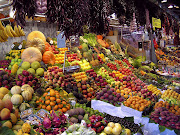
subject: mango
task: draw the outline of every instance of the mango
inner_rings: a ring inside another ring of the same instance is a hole
[[[1,100],[5,97],[4,96],[1,92],[0,94],[0,98]]]
[[[19,118],[20,118],[19,110],[17,109],[16,108],[14,113],[18,119]]]
[[[0,98],[0,112],[4,107],[4,103]]]
[[[5,126],[11,129],[12,127],[12,123],[10,121],[6,121],[2,126],[2,127],[6,127]]]
[[[0,113],[1,119],[2,120],[6,120],[10,119],[10,110],[6,108],[5,108],[3,109],[2,109]]]
[[[17,118],[15,114],[11,113],[10,116],[12,124],[16,124],[17,120]]]
[[[4,105],[4,107],[7,108],[12,112],[13,106],[12,102],[10,101],[12,100],[6,99],[4,101],[3,99]]]
[[[20,125],[14,125],[12,129],[14,130],[18,130],[17,131],[21,129],[23,127]]]

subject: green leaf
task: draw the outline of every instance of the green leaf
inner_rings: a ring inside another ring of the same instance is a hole
[[[11,131],[13,130],[8,128],[8,127],[4,127],[0,128],[0,135],[4,135],[2,134],[7,135],[15,135],[13,131]]]
[[[159,128],[160,132],[164,132],[166,129],[166,127],[159,125]]]

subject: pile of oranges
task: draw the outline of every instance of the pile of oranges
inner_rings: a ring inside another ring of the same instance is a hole
[[[161,101],[160,101],[156,103],[154,107],[154,109],[161,107],[164,107],[168,109],[168,111],[174,113],[176,115],[180,115],[180,109],[178,105],[170,104],[166,101],[165,102]]]
[[[52,111],[52,110],[56,111],[60,111],[64,113],[69,110],[71,106],[70,105],[59,93],[59,92],[53,89],[49,88],[47,88],[45,93],[44,93],[42,97],[37,100],[36,103],[36,104],[40,105],[37,107],[40,109],[46,109],[48,111]]]
[[[130,107],[136,110],[141,111],[142,111],[147,107],[151,105],[151,101],[149,101],[138,96],[132,96],[134,97],[130,96],[125,102],[124,100],[124,105],[128,107]]]

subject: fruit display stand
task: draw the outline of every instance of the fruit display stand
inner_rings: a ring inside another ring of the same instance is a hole
[[[8,53],[5,61],[1,61],[2,65],[0,73],[0,119],[0,134],[6,130],[12,134],[65,134],[63,135],[82,134],[85,132],[89,134],[107,135],[136,134],[134,135],[147,134],[151,135],[156,134],[166,134],[177,135],[180,127],[178,119],[180,111],[179,105],[180,95],[172,89],[163,90],[159,89],[159,85],[156,86],[151,84],[152,80],[166,82],[152,71],[156,70],[155,63],[141,63],[145,60],[142,56],[135,58],[128,57],[128,49],[131,53],[131,48],[124,50],[122,45],[118,43],[113,44],[110,40],[104,38],[100,35],[90,33],[80,37],[80,45],[69,50],[68,48],[57,48],[57,38],[46,37],[41,31],[34,31],[25,37],[28,37],[24,43],[24,49],[13,50]],[[167,80],[168,84],[172,80]]]

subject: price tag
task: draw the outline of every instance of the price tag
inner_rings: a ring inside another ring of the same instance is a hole
[[[59,33],[59,35],[57,37],[57,47],[60,48],[65,48],[66,46],[66,41],[65,34],[63,37],[64,32],[63,32]]]
[[[12,49],[16,46],[14,45],[15,44],[11,45],[11,49]]]
[[[20,44],[18,48],[21,49],[22,49],[22,45]]]

